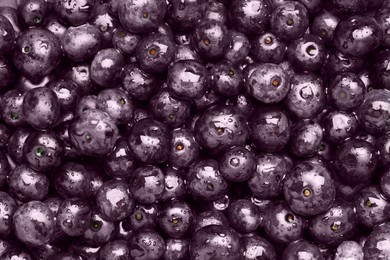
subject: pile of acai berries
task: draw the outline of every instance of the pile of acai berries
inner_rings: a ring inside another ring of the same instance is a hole
[[[0,0],[0,260],[390,260],[390,0],[21,0],[15,8],[5,6],[6,0]]]

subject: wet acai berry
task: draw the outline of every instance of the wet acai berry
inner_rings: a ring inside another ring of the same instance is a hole
[[[390,0],[43,0],[0,0],[0,260],[331,260],[390,260]]]

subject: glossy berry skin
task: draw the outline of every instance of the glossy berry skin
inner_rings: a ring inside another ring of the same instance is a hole
[[[105,156],[103,162],[103,166],[106,172],[111,178],[116,179],[121,179],[125,180],[129,178],[131,174],[136,168],[137,163],[136,163],[135,159],[131,154],[126,139],[122,138],[117,140],[117,142],[113,151],[109,155]]]
[[[179,45],[177,46],[177,50],[176,54],[175,61],[184,60],[195,60],[199,62],[202,62],[202,60],[198,54],[192,49],[190,44],[186,43],[185,44]]]
[[[237,64],[245,59],[249,53],[251,46],[250,42],[247,36],[244,34],[240,32],[233,30],[229,30],[228,37],[228,41],[229,43],[224,55],[224,58],[230,62],[234,64]]]
[[[84,62],[80,63],[73,63],[66,68],[65,69],[64,74],[64,78],[68,80],[70,80],[77,84],[83,94],[88,95],[92,89],[93,87],[93,83],[91,78],[90,67],[88,63]]]
[[[77,105],[75,112],[76,117],[77,116],[81,116],[80,115],[87,110],[92,109],[96,109],[97,107],[97,97],[94,95],[88,95],[82,97]]]
[[[252,114],[255,109],[255,101],[247,95],[245,94],[240,94],[236,96],[225,101],[225,104],[235,106],[246,118],[250,118]]]
[[[131,240],[129,245],[130,251],[130,259],[139,260],[157,260],[161,259],[164,254],[165,248],[165,243],[163,238],[155,231],[146,229],[138,231]]]
[[[286,53],[287,47],[286,43],[280,39],[274,34],[269,32],[265,33],[255,37],[251,42],[250,54],[253,59],[257,62],[261,63],[277,63],[281,62],[284,58]]]
[[[329,97],[330,102],[337,108],[341,110],[348,110],[356,108],[361,105],[364,99],[365,93],[365,88],[364,84],[361,80],[356,74],[352,73],[340,73],[333,79],[328,89]]]
[[[30,90],[34,88],[43,87],[47,85],[50,81],[54,79],[53,74],[50,74],[42,78],[33,79],[28,77],[24,75],[20,75],[20,76],[16,83],[17,84],[16,86],[18,90],[25,92]]]
[[[48,194],[49,186],[49,180],[47,176],[43,174],[33,170],[24,164],[20,164],[11,172],[7,179],[9,188],[9,192],[14,195],[14,197],[22,201],[41,200]]]
[[[163,194],[161,198],[161,201],[167,202],[175,200],[180,200],[186,197],[186,186],[184,182],[184,172],[175,168],[167,166],[163,169],[164,173],[164,181],[165,185]]]
[[[220,153],[233,146],[239,146],[244,144],[249,134],[249,130],[245,122],[244,116],[236,108],[229,106],[212,106],[203,113],[196,123],[195,130],[195,135],[196,139],[200,145],[202,147],[208,152],[214,154]]]
[[[386,166],[390,165],[390,134],[388,133],[377,139],[377,143],[376,144],[378,148],[380,156],[380,161],[382,164],[382,165]]]
[[[9,125],[18,127],[26,125],[25,117],[23,113],[23,101],[26,93],[19,91],[15,89],[14,89],[7,91],[2,97],[2,104],[0,105],[1,113],[2,120]]]
[[[64,232],[69,236],[73,237],[82,235],[89,227],[88,223],[90,223],[92,214],[92,209],[90,203],[84,200],[76,198],[71,198],[69,199],[65,199],[60,205],[57,216],[57,222],[63,232]]]
[[[267,152],[273,152],[278,151],[284,148],[288,142],[290,137],[290,123],[286,113],[278,107],[270,106],[259,106],[253,114],[250,121],[251,133],[251,137],[254,145],[260,150]],[[275,120],[266,120],[270,118]]]
[[[352,113],[343,111],[339,111],[335,110],[336,111],[331,111],[325,115],[325,116],[322,120],[322,125],[324,129],[324,139],[332,143],[336,144],[340,143],[349,137],[353,136],[357,129],[358,123],[356,115]]]
[[[50,11],[49,5],[47,1],[41,0],[27,0],[22,2],[21,2],[17,9],[18,19],[19,23],[23,26],[26,27],[41,26],[44,22],[45,19],[48,15]]]
[[[323,131],[321,125],[317,123],[308,121],[301,121],[295,125],[292,129],[292,133],[290,143],[290,148],[292,153],[298,157],[309,157],[315,154],[319,150],[323,137]]]
[[[11,8],[12,4],[11,6],[3,5],[0,9],[0,14],[6,17],[9,21],[14,29],[15,33],[15,35],[18,35],[20,33],[21,29],[19,24],[17,20],[17,12],[16,7]]]
[[[137,34],[131,33],[125,29],[121,27],[117,28],[113,31],[112,39],[112,43],[115,48],[119,50],[122,54],[127,55],[125,54],[130,55],[134,53],[139,42],[140,42],[141,38],[142,37]]]
[[[49,83],[46,86],[54,91],[57,97],[60,104],[60,107],[62,111],[66,111],[73,110],[78,103],[81,95],[82,94],[82,90],[77,84],[70,80],[54,80]]]
[[[6,184],[7,178],[8,175],[11,168],[7,157],[5,153],[6,152],[0,152],[0,187],[2,187]]]
[[[0,81],[1,79],[0,88],[0,93],[4,93],[5,92],[15,83],[16,79],[16,71],[12,63],[13,62],[8,59],[3,57],[0,57]]]
[[[155,34],[150,34],[143,37],[138,45],[136,52],[137,61],[142,69],[149,73],[161,73],[167,70],[169,65],[173,62],[176,52],[176,47],[172,39],[165,35],[157,33],[153,33]]]
[[[165,15],[167,7],[166,1],[162,0],[153,1],[151,0],[144,1],[138,0],[125,0],[119,2],[118,9],[118,15],[121,23],[125,28],[131,32],[136,33],[148,33],[156,30],[162,21]]]
[[[224,212],[226,212],[226,211],[232,202],[233,197],[229,194],[227,194],[213,201],[203,205],[200,208],[200,210],[216,210]]]
[[[18,163],[22,163],[23,161],[23,147],[27,138],[33,131],[31,128],[18,128],[12,135],[9,140],[8,145],[8,153],[12,159]]]
[[[44,22],[43,27],[50,31],[56,36],[57,36],[60,40],[68,27],[61,22],[54,14],[49,14],[47,18],[45,20],[45,24]]]
[[[36,247],[28,246],[27,247],[30,251],[34,259],[46,258],[50,259],[50,257],[57,257],[54,259],[69,260],[67,257],[75,257],[73,254],[69,253],[64,253],[66,252],[61,253],[61,247],[52,242],[49,242],[48,244]],[[76,258],[71,258],[69,259],[72,260]],[[32,249],[35,248],[35,250]]]
[[[312,34],[306,34],[301,38],[294,41],[288,46],[287,53],[287,57],[293,68],[299,71],[310,71],[314,72],[319,70],[323,65],[324,60],[325,62],[327,52],[323,43],[320,37]]]
[[[99,51],[94,57],[91,64],[91,68],[90,72],[92,81],[96,84],[104,88],[114,87],[112,86],[119,80],[120,72],[124,65],[124,58],[122,54],[117,50],[113,48],[104,49]]]
[[[117,228],[117,230],[115,238],[118,239],[129,240],[132,236],[134,232],[133,231],[132,227],[131,227],[129,218],[118,223]]]
[[[390,89],[390,76],[389,69],[387,66],[387,61],[390,55],[390,51],[387,49],[378,49],[372,53],[370,61],[372,62],[372,69],[369,71],[372,73],[372,77],[374,81],[377,84],[388,90]]]
[[[111,13],[109,9],[108,4],[104,3],[99,5],[98,5],[94,11],[94,12],[93,16],[89,22],[93,25],[98,28],[102,35],[102,46],[103,48],[107,48],[112,47],[113,34],[116,29],[121,25],[119,21],[117,16]]]
[[[226,24],[228,21],[229,16],[227,8],[224,4],[217,1],[209,1],[203,8],[203,19],[210,20],[214,20],[219,21]]]
[[[49,260],[78,260],[79,258],[79,256],[75,254],[66,252],[60,252],[62,253],[57,253],[50,256]]]
[[[127,260],[131,259],[130,256],[130,249],[127,241],[123,240],[112,240],[103,246],[99,251],[99,259],[101,260],[105,259],[120,260]]]
[[[5,148],[6,150],[8,142],[10,138],[13,133],[12,129],[7,125],[3,123],[0,123],[0,148]],[[1,185],[1,179],[0,181],[0,187]],[[1,169],[0,171],[1,172]],[[1,176],[1,173],[0,174]]]
[[[356,215],[354,207],[349,203],[337,199],[328,211],[323,213],[316,216],[311,219],[309,225],[309,229],[310,233],[314,240],[325,245],[330,246],[335,246],[348,239],[354,234],[356,227]]]
[[[147,100],[156,93],[159,87],[159,83],[156,76],[153,75],[146,72],[134,64],[130,63],[125,66],[122,71],[120,82],[131,97],[137,100]]]
[[[382,89],[377,89],[379,90],[374,90],[367,93],[363,102],[358,111],[358,118],[360,122],[363,127],[368,133],[377,134],[382,134],[390,130],[390,91]]]
[[[61,167],[54,175],[53,182],[55,188],[59,195],[60,195],[64,198],[78,197],[79,198],[90,198],[92,194],[91,186],[92,184],[94,174],[81,164],[74,162],[65,162]]]
[[[96,105],[97,109],[99,109],[107,113],[118,125],[127,123],[132,119],[134,109],[134,105],[127,92],[123,90],[118,88],[112,89],[106,89],[101,91],[97,96]]]
[[[1,33],[0,42],[0,53],[6,53],[13,48],[14,44],[15,36],[15,31],[11,23],[7,17],[1,14],[0,15],[0,29]]]
[[[265,31],[269,25],[269,21],[271,16],[271,5],[269,1],[251,0],[246,0],[242,1],[238,0],[233,0],[230,6],[229,13],[230,11],[230,19],[233,26],[238,30],[246,34],[259,34]]]
[[[192,228],[193,232],[194,233],[206,226],[213,225],[218,225],[227,226],[229,223],[226,217],[222,212],[214,210],[209,210],[211,211],[205,211],[201,213],[197,214],[194,220]]]
[[[285,105],[288,111],[298,118],[312,118],[319,113],[325,104],[326,99],[325,88],[322,79],[314,74],[308,73],[302,74],[297,74],[292,77],[290,82],[291,84],[291,89],[286,97],[285,101]]]
[[[381,177],[380,181],[380,185],[381,191],[387,198],[390,198],[390,170],[385,170]]]
[[[310,1],[312,0],[297,0],[305,6],[309,13],[309,14],[314,15],[316,14],[324,8],[324,3],[320,0]]]
[[[49,242],[50,238],[54,231],[55,223],[54,217],[52,213],[48,207],[43,203],[39,201],[32,201],[27,203],[20,206],[15,212],[13,216],[13,225],[17,238],[21,241],[29,245],[35,246],[39,246],[44,245]]]
[[[48,30],[39,28],[33,28],[23,31],[17,38],[13,54],[13,60],[16,68],[30,79],[38,79],[50,74],[59,63],[61,59],[62,53],[60,42],[56,36]]]
[[[202,8],[200,4],[196,1],[190,0],[170,0],[167,10],[167,21],[170,26],[175,29],[179,31],[191,31],[202,17]]]
[[[318,14],[316,15],[312,23],[311,28],[312,33],[320,37],[327,43],[329,44],[333,40],[334,32],[340,20],[336,15],[331,12],[324,10],[323,10]]]
[[[266,233],[274,242],[285,244],[296,240],[302,238],[305,229],[307,225],[306,219],[292,212],[291,210],[285,202],[277,202],[269,208],[265,213],[263,224]]]
[[[111,180],[103,184],[100,188],[96,196],[96,202],[97,208],[103,219],[114,222],[122,220],[128,216],[129,216],[134,207],[134,202],[132,194],[130,192],[128,185],[120,181]]]
[[[227,150],[222,156],[219,163],[219,169],[222,176],[228,180],[232,182],[243,182],[248,180],[252,177],[255,170],[256,164],[254,153],[243,147],[236,146],[238,147],[233,147]]]
[[[192,132],[184,128],[179,129],[175,129],[172,133],[172,137],[170,145],[170,151],[168,160],[171,165],[178,168],[185,168],[189,166],[198,159],[200,150],[197,142]]]
[[[72,0],[71,2],[67,1],[59,0],[54,0],[54,5],[53,3],[54,10],[57,16],[61,21],[67,25],[72,26],[77,26],[81,25],[85,23],[92,17],[95,7],[98,4],[92,0]]]
[[[82,154],[93,156],[101,156],[110,153],[113,149],[118,137],[118,129],[115,123],[107,113],[97,109],[91,109],[83,112],[73,120],[69,127],[69,134],[72,145]]]
[[[17,209],[18,207],[15,201],[8,193],[0,191],[0,196],[0,235],[3,237],[8,236],[12,231],[12,217]]]
[[[204,111],[208,108],[214,105],[217,105],[222,103],[222,96],[216,94],[214,90],[212,89],[210,89],[206,91],[206,93],[200,98],[195,100],[194,103],[195,109],[198,111]],[[195,124],[197,120],[196,120],[192,122]],[[197,116],[200,117],[200,116],[201,115]],[[192,127],[193,128],[194,124]]]
[[[369,2],[365,0],[355,0],[351,1],[341,0],[343,1],[337,0],[331,0],[331,5],[335,10],[337,12],[345,15],[364,12],[368,7],[369,6]]]
[[[64,143],[56,133],[52,132],[48,132],[44,133],[40,132],[35,132],[28,137],[23,148],[24,159],[28,166],[37,171],[41,172],[45,172],[53,170],[61,164],[64,152]]]
[[[390,24],[388,21],[389,17],[388,8],[380,10],[379,10],[377,15],[375,18],[381,28],[383,32],[383,38],[382,45],[387,48],[390,47],[390,38],[388,34],[390,28]]]
[[[102,247],[96,246],[92,246],[82,240],[74,240],[74,242],[70,244],[69,251],[73,254],[75,254],[82,257],[92,259],[99,259],[99,249]]]
[[[371,179],[376,168],[378,161],[378,156],[375,147],[371,144],[365,141],[361,140],[354,139],[350,139],[346,141],[338,148],[334,164],[337,170],[337,174],[346,184],[354,185],[365,182]]]
[[[231,203],[228,208],[227,213],[227,217],[229,221],[231,227],[241,234],[250,233],[255,231],[259,227],[261,219],[260,214],[258,207],[249,200],[245,199],[240,199]]]
[[[203,20],[196,26],[192,35],[191,40],[192,45],[196,51],[202,58],[210,60],[217,60],[223,57],[225,51],[228,46],[229,41],[228,34],[228,28],[223,24],[217,21],[213,20]]]
[[[168,69],[167,83],[168,89],[176,96],[181,99],[188,100],[197,99],[202,97],[205,93],[208,86],[209,80],[208,73],[206,67],[199,62],[194,60],[181,60],[176,62]]]
[[[169,144],[171,139],[171,135],[169,132],[167,127],[162,123],[158,121],[151,119],[147,118],[139,121],[135,123],[128,138],[128,142],[130,150],[134,157],[138,160],[145,163],[151,164],[155,164],[164,162],[168,160],[169,152]]]
[[[334,44],[337,50],[347,55],[351,55],[353,56],[360,57],[374,50],[379,46],[381,42],[383,37],[383,33],[379,25],[374,18],[369,17],[365,16],[351,16],[346,19],[342,20],[338,25],[335,31],[334,38]],[[365,36],[367,31],[369,32],[369,36]]]
[[[203,160],[191,165],[188,173],[186,177],[187,189],[190,194],[195,198],[204,201],[214,201],[222,197],[226,194],[228,187],[228,183],[221,175],[218,169],[219,167],[218,162],[212,159],[206,159],[208,160]]]
[[[43,87],[39,87],[31,90],[27,92],[23,100],[23,114],[27,123],[31,125],[31,126],[40,130],[50,128],[54,126],[60,115],[60,105],[57,97],[54,91],[49,88]]]
[[[242,73],[236,68],[228,62],[224,61],[216,64],[212,67],[211,76],[212,85],[212,89],[219,95],[227,97],[235,96],[239,94],[242,88],[243,84],[242,85],[243,78]]]
[[[249,188],[254,195],[259,199],[272,199],[277,197],[281,194],[283,185],[283,181],[287,173],[291,170],[291,166],[289,162],[283,156],[275,154],[260,154],[255,159],[255,169],[252,177],[248,180],[248,184]]]
[[[160,210],[157,204],[145,205],[146,204],[143,205],[139,204],[141,205],[136,205],[128,220],[131,229],[135,230],[135,231],[144,229],[145,228],[154,228],[157,226],[158,222],[158,218],[160,214]]]
[[[319,247],[305,240],[299,240],[289,244],[284,250],[281,259],[286,260],[298,260],[302,259],[301,256],[304,255],[310,259],[313,260],[324,260],[324,259],[321,252]]]
[[[177,200],[178,201],[173,201],[166,206],[161,212],[159,218],[159,225],[166,235],[172,238],[184,238],[189,231],[194,217],[194,213],[190,205],[186,202]]]
[[[92,25],[86,24],[75,27],[70,27],[67,29],[62,37],[62,44],[65,54],[71,59],[77,62],[80,62],[92,57],[100,50],[102,42],[102,37],[101,33],[98,28]]]
[[[304,5],[298,2],[286,1],[277,7],[272,13],[270,22],[271,26],[271,31],[277,35],[280,38],[284,40],[289,40],[289,41],[297,39],[302,36],[308,27],[309,21],[308,12]]]
[[[181,260],[188,259],[189,241],[188,239],[167,239],[165,240],[166,246],[164,254],[164,260]]]
[[[335,186],[328,170],[322,165],[307,161],[299,163],[295,166],[290,174],[286,176],[283,188],[285,198],[287,203],[294,212],[303,216],[313,216],[324,212],[329,209],[335,198],[336,194]]]
[[[15,248],[12,243],[13,241],[11,240],[2,238],[0,244],[0,253],[4,258],[7,251],[8,252],[13,250],[11,249],[15,249]],[[31,259],[30,257],[29,259]]]
[[[363,66],[364,60],[362,57],[355,57],[350,55],[346,55],[336,50],[330,50],[328,56],[328,57],[325,62],[323,69],[324,74],[331,77],[337,76],[340,73],[344,72],[348,72],[359,73]]]
[[[358,243],[354,241],[350,240],[342,242],[339,246],[338,246],[336,251],[334,260],[345,260],[349,258],[350,259],[363,260],[364,257],[363,250],[362,246]]]
[[[164,174],[162,170],[158,167],[149,165],[145,165],[140,167],[136,169],[132,175],[132,179],[130,181],[130,190],[133,195],[135,200],[142,204],[151,204],[155,203],[162,197],[164,190],[165,183],[164,182]]]
[[[390,243],[390,223],[385,223],[387,224],[384,224],[374,228],[372,232],[368,235],[363,247],[364,257],[365,260],[372,259],[384,260],[390,257],[390,253],[388,249],[388,247],[383,247],[380,245],[385,245],[389,243]]]
[[[279,66],[275,64],[269,63],[263,63],[255,68],[247,80],[247,88],[252,96],[259,101],[263,103],[270,104],[277,103],[284,99],[288,93],[290,89],[290,79],[286,72]]]
[[[241,246],[241,242],[238,235],[234,230],[227,226],[217,225],[210,225],[200,229],[193,235],[192,240],[189,247],[191,260],[203,260],[220,259],[233,260],[238,259],[243,255],[243,250]]]
[[[156,93],[156,95],[152,97],[149,103],[149,109],[154,118],[161,121],[163,123],[172,128],[176,128],[181,126],[185,124],[185,122],[189,119],[191,110],[190,103],[186,101],[178,99],[173,95],[166,89],[162,89],[160,92]]]
[[[358,222],[370,228],[385,222],[389,220],[390,207],[390,203],[388,199],[383,195],[379,186],[369,186],[359,191],[355,199],[356,213]]]
[[[275,249],[271,243],[266,239],[257,235],[249,235],[251,236],[243,237],[242,240],[242,245],[244,249],[244,254],[245,260],[271,260],[276,259],[276,253]]]
[[[30,253],[25,249],[19,246],[16,246],[12,247],[4,253],[3,258],[5,260],[32,260],[34,259]]]
[[[252,58],[248,58],[248,56],[241,64],[239,68],[241,69],[244,77],[245,82],[249,77],[250,77],[253,72],[260,64],[256,62],[254,62]],[[245,90],[247,90],[246,88]]]

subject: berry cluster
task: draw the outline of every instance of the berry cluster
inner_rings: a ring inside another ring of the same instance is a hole
[[[11,0],[0,0],[0,260],[390,260],[390,0],[20,0],[15,8],[6,6]]]

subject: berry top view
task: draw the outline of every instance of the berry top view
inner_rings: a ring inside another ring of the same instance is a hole
[[[390,260],[390,0],[0,0],[0,260]]]

